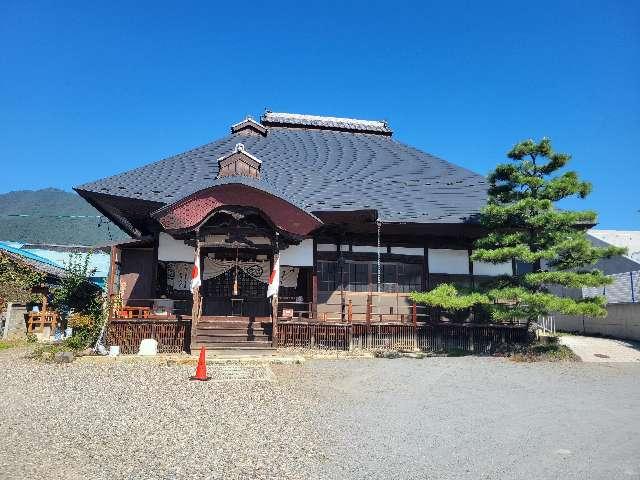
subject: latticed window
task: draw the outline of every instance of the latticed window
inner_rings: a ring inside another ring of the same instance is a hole
[[[406,293],[420,290],[422,281],[422,264],[412,264],[383,262],[381,266],[381,291]],[[342,288],[347,291],[358,292],[377,291],[377,262],[367,262],[345,261],[342,270]],[[318,261],[318,272],[319,290],[327,292],[335,291],[341,289],[340,274],[340,264],[336,261]]]
[[[398,281],[399,291],[405,293],[416,291],[420,291],[422,287],[422,274],[423,272],[422,265],[414,264],[398,264]]]
[[[220,275],[204,281],[201,290],[204,297],[233,297],[233,287],[235,276],[235,269],[232,269]],[[238,269],[238,290],[239,296],[246,297],[266,297],[267,284],[259,281],[243,272],[242,269]]]
[[[346,264],[348,267],[348,277],[345,288],[346,290],[356,292],[364,292],[369,291],[370,277],[369,266],[370,266],[368,262],[349,262]]]
[[[334,291],[340,288],[338,275],[339,271],[337,262],[329,261],[319,261],[317,265],[318,283],[320,291]]]

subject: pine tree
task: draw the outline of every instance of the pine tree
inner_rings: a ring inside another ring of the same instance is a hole
[[[513,260],[532,265],[532,271],[498,279],[492,284],[468,294],[460,294],[452,285],[442,285],[430,292],[413,294],[416,301],[443,308],[467,308],[472,305],[483,304],[489,309],[493,318],[499,321],[526,319],[527,323],[534,321],[541,315],[555,313],[600,317],[606,315],[605,299],[601,297],[578,299],[560,297],[553,293],[555,286],[578,288],[602,286],[611,282],[602,272],[593,268],[593,264],[599,259],[625,253],[625,249],[615,247],[595,248],[586,237],[586,230],[596,223],[596,214],[591,211],[570,211],[558,209],[555,204],[563,199],[576,196],[584,199],[591,191],[591,184],[580,180],[575,171],[559,172],[572,158],[567,154],[554,152],[550,140],[544,137],[539,143],[529,140],[516,144],[507,154],[511,162],[498,165],[488,178],[490,183],[488,203],[481,213],[480,221],[489,233],[476,242],[472,260],[494,263],[500,263]]]

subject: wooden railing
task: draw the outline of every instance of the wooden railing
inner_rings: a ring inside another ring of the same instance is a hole
[[[171,300],[173,308],[166,308],[161,305],[154,307],[154,301],[159,299],[136,299],[133,301],[139,304],[125,305],[114,309],[111,313],[111,318],[118,319],[157,319],[161,320],[166,319],[174,320],[180,317],[175,312],[183,312],[186,310],[185,306],[186,300]],[[178,304],[181,308],[178,309]]]
[[[356,313],[356,307],[351,299],[347,300],[344,305],[338,304],[325,304],[322,306],[332,308],[331,312],[322,312],[318,314],[318,320],[325,322],[364,323],[390,323],[411,324],[415,325],[420,322],[430,321],[431,317],[430,309],[424,306],[413,303],[405,306],[399,309],[392,306],[380,307],[374,305],[369,296],[365,305],[358,305],[360,312]]]
[[[115,318],[124,319],[146,319],[150,317],[151,313],[151,307],[135,307],[125,306],[115,312]]]
[[[134,354],[138,352],[140,342],[144,339],[155,339],[158,343],[158,353],[178,353],[184,351],[188,352],[190,348],[191,326],[191,320],[130,319],[113,319],[109,321],[106,336],[106,346],[119,345],[121,354]]]
[[[50,327],[50,334],[53,335],[60,320],[59,313],[49,310],[48,311],[36,312],[29,312],[27,315],[27,333],[35,333],[36,329],[40,334],[44,332],[45,327]]]
[[[282,301],[278,300],[278,317],[283,319],[292,318],[296,318],[303,319],[301,318],[311,319],[313,318],[312,303],[310,302]]]
[[[363,349],[395,349],[418,350],[435,352],[457,350],[478,353],[489,353],[495,350],[498,346],[506,344],[523,343],[528,342],[528,332],[526,327],[497,324],[485,325],[479,324],[431,323],[410,324],[386,323],[339,323],[281,322],[277,334],[279,347],[296,347],[338,350]]]

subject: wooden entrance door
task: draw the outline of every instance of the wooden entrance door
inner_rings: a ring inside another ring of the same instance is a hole
[[[271,304],[266,296],[267,284],[244,272],[242,268],[235,267],[220,275],[203,281],[201,291],[203,298],[203,316],[228,316],[261,317],[269,316],[271,312]],[[238,253],[239,261],[250,261],[255,260],[257,254],[250,252]],[[218,251],[215,257],[235,258],[236,252],[226,252],[222,254]],[[234,283],[237,277],[238,291],[234,296]]]

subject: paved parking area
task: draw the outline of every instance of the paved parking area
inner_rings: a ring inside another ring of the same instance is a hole
[[[406,359],[316,363],[308,370],[303,388],[325,408],[316,425],[325,440],[321,448],[326,456],[326,478],[385,479],[619,479],[640,478],[640,363],[517,363],[495,358],[462,357],[419,360]]]
[[[640,342],[595,337],[572,335],[561,335],[561,343],[572,349],[576,355],[580,357],[583,362],[599,362],[603,363],[620,362],[640,362]]]
[[[121,362],[79,362],[66,365],[44,364],[25,359],[16,351],[0,351],[0,478],[119,479],[461,479],[640,479],[640,363],[547,363],[517,364],[504,359],[480,357],[408,359],[357,359],[311,360],[302,365],[210,365],[211,382],[189,382],[194,366],[141,361]]]

